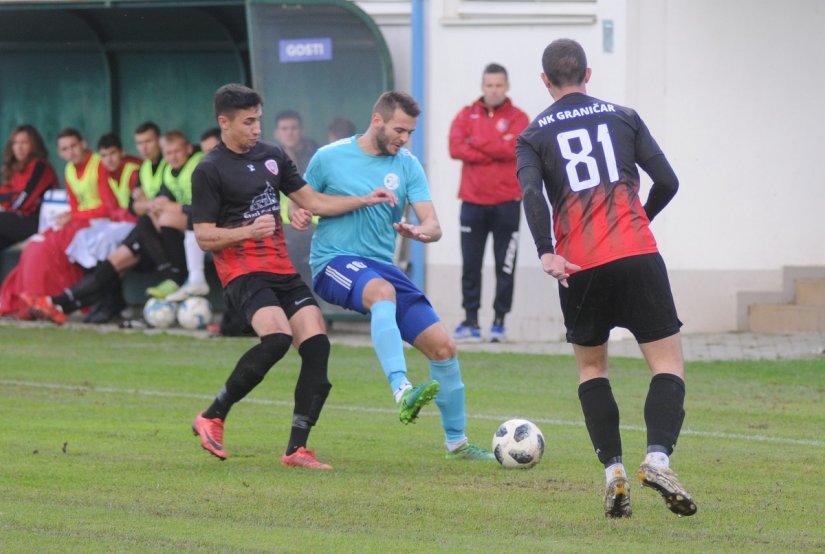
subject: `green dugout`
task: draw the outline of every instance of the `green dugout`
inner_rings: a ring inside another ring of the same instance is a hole
[[[195,145],[203,131],[216,125],[212,105],[213,92],[224,83],[239,82],[257,89],[264,97],[263,140],[272,140],[275,113],[285,109],[296,109],[303,117],[306,136],[324,145],[328,124],[336,117],[348,118],[361,130],[366,129],[373,104],[380,93],[393,88],[393,70],[387,46],[374,21],[352,2],[338,0],[272,1],[267,0],[85,1],[0,1],[0,135],[4,144],[12,128],[28,122],[40,130],[62,182],[64,164],[56,154],[56,134],[64,127],[77,127],[93,149],[100,136],[111,131],[119,135],[127,152],[136,153],[132,131],[146,120],[155,121],[163,131],[181,129]],[[128,303],[143,303],[145,287],[156,283],[156,276],[132,272],[126,281],[125,292]],[[19,251],[13,249],[0,256],[0,278],[15,265]],[[207,275],[212,283],[211,302],[220,310],[222,302],[213,267],[207,264]],[[323,310],[328,320],[349,319],[359,315],[326,305]]]
[[[181,129],[195,145],[203,131],[216,125],[212,110],[212,95],[219,86],[232,81],[247,84],[263,94],[265,103],[264,138],[271,141],[275,114],[282,109],[295,109],[303,116],[306,135],[322,145],[326,140],[326,126],[336,117],[349,118],[360,130],[366,126],[373,102],[380,93],[393,87],[392,66],[387,45],[372,19],[352,3],[344,0],[311,1],[217,0],[144,1],[122,0],[93,1],[0,2],[0,132],[5,140],[12,128],[25,122],[35,125],[44,137],[56,169],[62,175],[63,162],[56,155],[55,136],[62,127],[77,127],[93,148],[100,135],[112,131],[120,136],[128,152],[134,152],[133,131],[140,122],[152,120],[164,130]]]

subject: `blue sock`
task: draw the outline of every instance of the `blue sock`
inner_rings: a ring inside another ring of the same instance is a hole
[[[393,392],[407,382],[407,369],[401,334],[396,321],[396,304],[391,301],[380,301],[372,305],[371,312],[371,336],[374,349]]]
[[[447,443],[458,443],[466,441],[465,429],[466,425],[464,384],[461,379],[461,373],[458,358],[454,357],[447,360],[436,361],[430,360],[430,378],[440,383],[440,389],[435,401],[440,411],[442,423],[445,433]]]

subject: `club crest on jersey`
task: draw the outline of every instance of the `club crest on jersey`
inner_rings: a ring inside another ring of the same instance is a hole
[[[400,180],[397,174],[392,173],[388,173],[384,178],[384,187],[389,190],[396,190],[400,184]]]
[[[270,171],[273,175],[278,175],[279,171],[278,165],[276,161],[272,159],[267,159],[269,160],[266,160],[264,166],[265,164],[266,169]]]
[[[496,123],[496,127],[498,131],[503,133],[504,132],[509,128],[510,124],[511,123],[507,120],[505,119],[501,119]]]
[[[254,172],[255,170],[255,168],[253,164],[247,164],[247,169],[248,167],[249,172]]]

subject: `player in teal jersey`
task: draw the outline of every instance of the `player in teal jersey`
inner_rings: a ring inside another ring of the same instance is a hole
[[[433,396],[441,414],[449,459],[494,460],[492,453],[469,443],[465,433],[466,423],[464,390],[455,342],[438,317],[426,296],[392,261],[398,236],[427,243],[438,240],[442,233],[421,163],[404,147],[414,130],[420,110],[414,99],[405,93],[387,91],[375,103],[369,127],[365,133],[323,147],[315,154],[306,171],[305,179],[315,190],[331,195],[359,196],[380,186],[394,193],[398,200],[396,205],[371,206],[339,216],[322,218],[315,232],[310,257],[315,292],[326,301],[363,313],[370,313],[373,345],[400,409],[400,420],[405,423],[413,422],[421,409]],[[414,387],[408,379],[403,340],[420,350],[429,360],[431,381]],[[291,216],[293,226],[301,228],[307,225],[312,214],[306,210],[296,208]],[[416,225],[404,222],[403,215],[408,202],[420,222]]]

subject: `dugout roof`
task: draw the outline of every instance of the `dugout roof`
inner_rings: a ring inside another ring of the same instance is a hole
[[[163,130],[182,129],[195,144],[202,130],[215,125],[211,103],[213,91],[226,82],[241,82],[260,90],[265,100],[264,138],[271,139],[274,115],[285,108],[296,109],[303,117],[307,136],[323,144],[327,125],[334,117],[345,116],[361,128],[367,122],[373,102],[382,91],[393,88],[392,65],[386,43],[374,22],[353,3],[342,0],[273,1],[267,0],[198,0],[152,1],[114,0],[95,2],[62,1],[0,1],[0,132],[5,136],[16,124],[33,123],[45,137],[57,170],[63,169],[55,154],[54,140],[59,129],[69,126],[78,128],[93,147],[100,135],[112,131],[120,135],[128,152],[134,151],[132,132],[144,120],[156,121]]]

